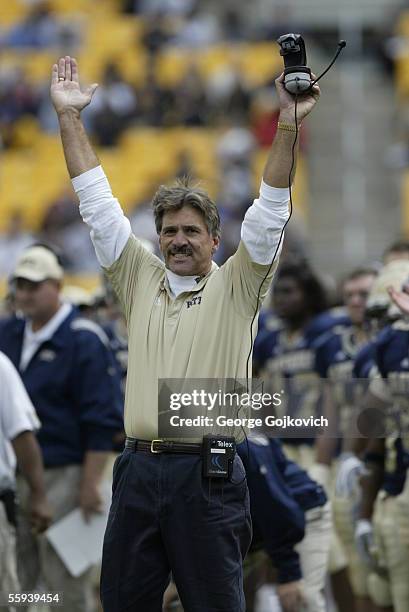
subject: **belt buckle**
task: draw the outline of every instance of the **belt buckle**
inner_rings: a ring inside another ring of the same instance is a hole
[[[162,439],[155,439],[151,441],[151,443],[150,452],[154,454],[159,454],[163,452],[162,450],[155,450],[154,447],[154,443],[162,443],[165,441]]]

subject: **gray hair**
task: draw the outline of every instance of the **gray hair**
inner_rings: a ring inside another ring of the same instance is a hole
[[[220,238],[221,233],[220,228],[220,218],[216,205],[206,192],[193,185],[190,177],[186,176],[175,181],[174,185],[170,186],[161,185],[153,197],[152,204],[156,229],[158,235],[161,231],[164,213],[172,211],[177,211],[181,209],[185,206],[190,206],[201,212],[210,235],[215,238]]]

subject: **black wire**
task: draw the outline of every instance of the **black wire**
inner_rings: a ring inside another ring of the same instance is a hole
[[[340,43],[337,51],[333,59],[326,69],[313,81],[312,81],[310,86],[306,92],[304,93],[307,93],[311,91],[313,87],[331,68],[336,61],[339,55],[345,46],[345,44]]]
[[[284,235],[284,231],[292,216],[293,211],[292,190],[291,178],[295,164],[295,148],[297,143],[299,132],[297,111],[298,99],[298,95],[295,93],[295,102],[294,115],[296,128],[294,141],[292,147],[292,160],[288,178],[288,184],[290,199],[290,211],[289,216],[282,229],[279,240],[270,265],[261,283],[258,291],[256,305],[250,326],[250,349],[246,364],[246,392],[249,393],[249,364],[251,357],[253,346],[253,324],[258,312],[261,292],[263,286],[273,266]],[[249,462],[250,460],[250,454],[247,434],[242,424],[241,427],[245,437],[247,449],[247,456]],[[241,481],[232,483],[238,485],[242,484],[246,479],[246,475]],[[240,410],[240,406],[237,412],[237,417]]]

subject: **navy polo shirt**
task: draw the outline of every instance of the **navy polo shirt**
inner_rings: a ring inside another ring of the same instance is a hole
[[[24,370],[20,372],[19,368],[24,336],[25,320],[15,317],[0,322],[0,349],[8,356],[19,371],[42,425],[38,433],[38,440],[42,450],[45,467],[55,467],[82,463],[87,451],[112,451],[114,434],[123,429],[123,420],[119,377],[107,339],[101,328],[91,321],[80,318],[78,311],[73,310],[61,324],[50,339],[42,343]]]

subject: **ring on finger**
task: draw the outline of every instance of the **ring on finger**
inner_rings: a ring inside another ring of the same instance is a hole
[[[58,79],[60,81],[64,81],[67,79],[63,76],[59,76]]]

